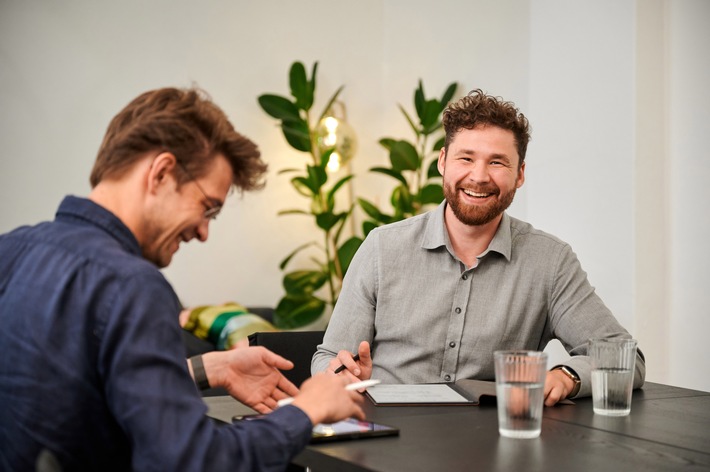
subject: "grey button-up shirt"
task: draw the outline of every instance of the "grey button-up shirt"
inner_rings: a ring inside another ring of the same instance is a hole
[[[591,395],[590,369],[586,343],[590,337],[629,337],[628,333],[617,321],[595,292],[571,247],[562,241],[506,214],[487,250],[479,256],[477,266],[469,269],[455,256],[444,223],[445,201],[436,210],[372,230],[352,261],[323,341],[312,361],[312,372],[325,370],[330,360],[343,348],[354,353],[362,340],[370,342],[374,364],[372,376],[386,383],[419,383],[450,382],[465,378],[494,380],[493,351],[507,349],[542,350],[551,339],[558,338],[572,357],[566,364],[574,369],[583,381],[578,396]],[[643,384],[646,370],[642,356],[637,356],[635,388]]]

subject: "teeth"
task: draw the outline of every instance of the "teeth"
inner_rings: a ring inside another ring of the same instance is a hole
[[[482,198],[483,197],[487,197],[491,194],[487,193],[479,193],[464,189],[464,193],[465,193],[470,196]]]

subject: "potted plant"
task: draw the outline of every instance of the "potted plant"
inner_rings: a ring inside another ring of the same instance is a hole
[[[297,61],[292,64],[289,71],[290,97],[271,94],[265,94],[258,97],[259,104],[266,113],[278,120],[285,138],[291,147],[308,155],[308,161],[304,168],[289,168],[281,170],[278,174],[293,174],[290,182],[296,192],[307,200],[308,210],[288,209],[280,211],[280,215],[300,214],[311,218],[320,235],[319,239],[306,242],[293,249],[281,263],[280,268],[285,270],[294,257],[303,251],[311,251],[311,267],[285,272],[283,279],[283,286],[286,292],[275,308],[274,322],[277,327],[290,329],[300,327],[314,322],[322,316],[328,305],[332,308],[337,300],[343,276],[354,254],[363,240],[355,235],[343,240],[343,231],[347,220],[352,216],[353,204],[341,212],[336,209],[337,195],[353,177],[352,173],[339,177],[335,182],[326,169],[331,156],[336,151],[335,146],[325,146],[319,136],[318,126],[336,101],[343,87],[338,88],[328,101],[320,115],[314,120],[311,114],[314,102],[316,86],[317,62],[313,64],[310,79],[303,64]],[[320,295],[324,290],[325,296]]]

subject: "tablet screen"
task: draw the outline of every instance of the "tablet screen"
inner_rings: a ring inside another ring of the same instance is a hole
[[[368,421],[361,421],[354,419],[348,419],[336,423],[328,424],[318,424],[313,429],[313,433],[312,442],[318,442],[342,439],[351,439],[367,437],[373,437],[398,435],[399,431],[397,428]]]
[[[399,434],[399,430],[394,427],[368,421],[362,421],[355,419],[349,419],[330,424],[319,424],[314,427],[311,442],[315,443],[341,440],[388,436],[395,436]],[[251,420],[263,417],[263,415],[246,415],[242,416],[234,416],[233,421]]]

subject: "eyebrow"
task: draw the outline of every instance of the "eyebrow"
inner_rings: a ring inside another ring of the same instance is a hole
[[[490,160],[504,160],[510,163],[512,159],[508,155],[499,153],[495,153],[490,156]],[[464,155],[475,155],[478,153],[472,149],[460,149],[454,154],[455,156]]]

